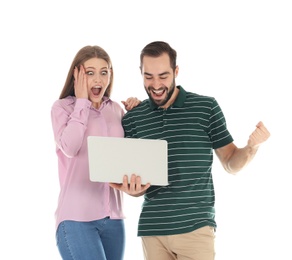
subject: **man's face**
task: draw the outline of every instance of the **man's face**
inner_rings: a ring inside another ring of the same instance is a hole
[[[170,65],[170,60],[168,55],[165,53],[158,57],[154,57],[144,56],[141,71],[143,77],[144,85],[146,91],[149,97],[156,105],[161,106],[165,105],[170,98],[173,93],[175,86],[175,78],[177,74],[177,68],[174,72]]]

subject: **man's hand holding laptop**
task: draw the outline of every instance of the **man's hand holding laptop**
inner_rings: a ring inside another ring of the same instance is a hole
[[[136,197],[142,196],[150,186],[150,183],[144,184],[146,185],[141,184],[141,177],[134,174],[132,174],[130,179],[130,183],[128,180],[128,176],[126,174],[123,178],[123,183],[121,184],[115,183],[111,183],[109,184],[110,186],[111,187],[124,192],[128,194],[129,195]]]

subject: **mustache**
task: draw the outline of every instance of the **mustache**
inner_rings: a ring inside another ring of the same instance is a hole
[[[148,91],[156,90],[156,91],[168,89],[165,87],[161,87],[157,89],[153,88],[155,87],[149,86],[148,85],[148,89],[147,87]]]

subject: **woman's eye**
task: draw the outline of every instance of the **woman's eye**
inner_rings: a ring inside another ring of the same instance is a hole
[[[93,75],[93,72],[91,71],[89,71],[85,73],[88,75]]]
[[[102,70],[101,75],[107,75],[108,73],[108,71],[103,71]]]

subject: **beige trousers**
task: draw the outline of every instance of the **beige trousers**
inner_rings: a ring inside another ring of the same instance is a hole
[[[214,227],[206,226],[189,233],[181,234],[177,235],[159,236],[146,236],[142,237],[142,242],[145,260],[215,260],[215,248],[214,244],[215,240]]]

